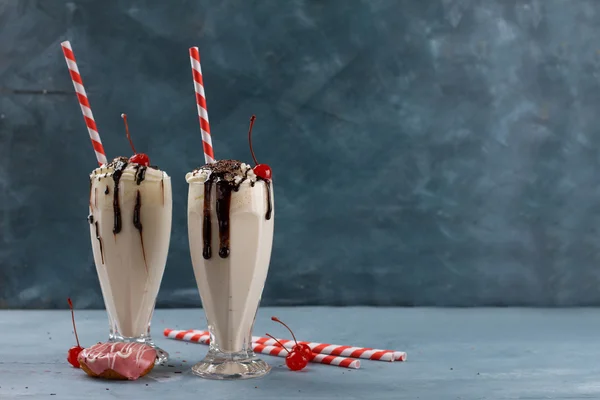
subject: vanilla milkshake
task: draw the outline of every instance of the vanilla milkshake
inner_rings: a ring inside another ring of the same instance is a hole
[[[273,238],[274,218],[272,185],[271,180],[258,177],[250,166],[234,160],[222,160],[204,166],[186,175],[186,179],[189,184],[188,203],[188,233],[193,267],[211,335],[210,350],[205,359],[193,368],[193,372],[204,377],[217,379],[249,378],[266,374],[270,368],[265,362],[256,358],[251,347],[252,328],[263,290],[269,266]]]
[[[116,341],[152,343],[150,333],[150,323],[165,266],[170,239],[172,210],[171,182],[168,175],[157,168],[130,162],[126,157],[118,157],[108,164],[94,170],[90,176],[90,213],[89,218],[91,239],[96,267],[110,323],[110,339]],[[165,361],[168,354],[157,348],[158,361]]]

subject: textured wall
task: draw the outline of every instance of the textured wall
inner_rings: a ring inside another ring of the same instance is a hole
[[[203,162],[187,50],[192,45],[200,46],[216,157],[250,160],[245,137],[249,115],[256,113],[255,146],[259,159],[274,168],[277,217],[274,249],[263,304],[490,305],[555,305],[600,304],[600,167],[598,115],[600,111],[600,4],[595,0],[309,1],[95,1],[0,1],[0,307],[64,307],[70,294],[81,308],[103,306],[91,253],[87,222],[88,173],[96,164],[58,43],[71,39],[108,157],[130,154],[119,114],[127,111],[136,145],[173,177],[174,215],[170,253],[158,306],[199,306],[187,244],[185,173]]]

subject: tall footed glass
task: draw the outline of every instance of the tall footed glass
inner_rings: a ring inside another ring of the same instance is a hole
[[[146,343],[157,350],[157,364],[168,360],[168,353],[154,345],[150,332],[150,324],[165,267],[170,238],[172,211],[171,181],[167,174],[157,169],[127,162],[127,158],[118,158],[107,165],[93,171],[90,177],[90,232],[95,263],[109,320],[109,341]]]
[[[274,226],[273,199],[270,181],[257,180],[247,165],[229,160],[221,160],[207,170],[206,166],[185,176],[189,184],[188,205],[188,229],[191,255],[196,279],[207,320],[211,342],[207,356],[192,368],[194,374],[211,379],[243,379],[263,376],[269,372],[270,366],[254,354],[251,345],[252,329],[266,279],[270,260]]]

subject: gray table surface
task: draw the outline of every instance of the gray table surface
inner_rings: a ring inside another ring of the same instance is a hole
[[[157,310],[153,320],[153,330],[157,344],[171,353],[170,367],[157,367],[147,377],[131,382],[108,381],[90,378],[81,371],[71,367],[65,360],[67,349],[74,344],[69,311],[0,311],[0,399],[166,399],[183,398],[228,399],[560,399],[600,398],[600,309],[504,309],[362,308],[303,307],[299,308],[261,308],[257,318],[254,334],[270,333],[285,337],[284,328],[268,319],[275,314],[291,325],[300,339],[404,350],[408,352],[408,361],[391,363],[364,361],[359,370],[312,364],[303,372],[289,372],[280,358],[263,356],[274,367],[267,378],[230,382],[204,380],[189,373],[191,365],[202,358],[208,348],[203,345],[186,343],[163,338],[162,331],[165,327],[184,329],[205,327],[204,315],[201,309]],[[107,323],[105,311],[77,311],[78,332],[84,347],[106,338]]]

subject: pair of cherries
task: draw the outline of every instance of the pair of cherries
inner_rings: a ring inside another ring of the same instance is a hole
[[[302,343],[298,343],[292,330],[284,323],[277,318],[278,317],[272,316],[271,320],[278,322],[285,326],[290,332],[296,344],[292,347],[291,351],[286,348],[283,344],[273,336],[267,333],[266,335],[271,338],[275,340],[279,345],[285,349],[288,353],[285,359],[286,364],[289,369],[294,371],[298,371],[304,369],[308,363],[313,357],[312,351],[308,345]]]

